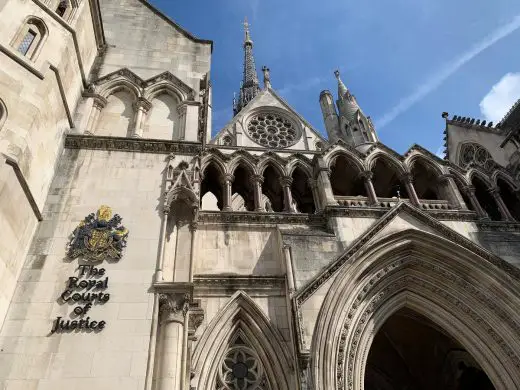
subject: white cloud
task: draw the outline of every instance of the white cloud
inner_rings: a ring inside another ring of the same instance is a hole
[[[520,98],[520,72],[518,73],[508,73],[501,78],[501,80],[496,83],[482,100],[480,103],[480,110],[485,119],[489,121],[499,122],[504,116],[515,102]]]
[[[494,31],[461,55],[454,59],[415,90],[412,94],[401,99],[398,104],[376,121],[376,125],[380,129],[392,122],[396,118],[437,88],[449,77],[482,52],[500,40],[508,36],[520,28],[520,15],[516,15],[512,21]]]
[[[278,92],[280,95],[285,97],[293,93],[305,91],[325,81],[327,77],[315,77],[308,79],[299,83],[289,84],[282,87]]]

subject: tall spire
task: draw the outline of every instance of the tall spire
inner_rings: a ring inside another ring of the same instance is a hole
[[[253,42],[250,35],[249,24],[246,18],[243,24],[245,33],[244,41],[243,45],[244,49],[244,59],[243,78],[238,101],[233,105],[234,115],[235,115],[255,97],[258,93],[260,91],[259,84],[253,53]]]

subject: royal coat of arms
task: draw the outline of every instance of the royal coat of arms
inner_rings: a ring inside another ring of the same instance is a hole
[[[118,214],[112,215],[112,211],[110,207],[102,204],[96,214],[91,213],[74,229],[69,243],[67,256],[71,259],[81,257],[86,260],[95,261],[101,261],[107,259],[118,261],[121,258],[123,249],[126,245],[128,235],[128,231],[125,227],[121,225],[122,219]]]

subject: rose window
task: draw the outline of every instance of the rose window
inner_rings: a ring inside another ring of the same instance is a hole
[[[246,127],[249,136],[256,142],[266,147],[273,148],[285,148],[293,145],[300,139],[301,135],[291,121],[277,114],[266,114],[262,113],[254,116],[248,123]]]
[[[217,390],[266,390],[270,389],[264,373],[262,365],[256,353],[251,349],[243,345],[230,348],[226,354],[220,368]]]

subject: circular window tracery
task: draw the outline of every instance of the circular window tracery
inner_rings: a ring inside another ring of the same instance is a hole
[[[464,168],[468,168],[472,164],[479,166],[489,171],[493,169],[495,165],[493,158],[487,150],[478,144],[472,143],[467,143],[462,146],[460,157],[460,165]]]
[[[228,350],[220,367],[219,376],[219,384],[217,387],[218,390],[262,390],[270,388],[266,379],[262,365],[259,358],[253,350],[243,345],[232,347]]]
[[[285,148],[293,145],[300,139],[301,134],[296,128],[291,121],[278,114],[270,113],[260,113],[252,117],[246,127],[246,129],[249,136],[256,142],[266,147],[273,148]]]

